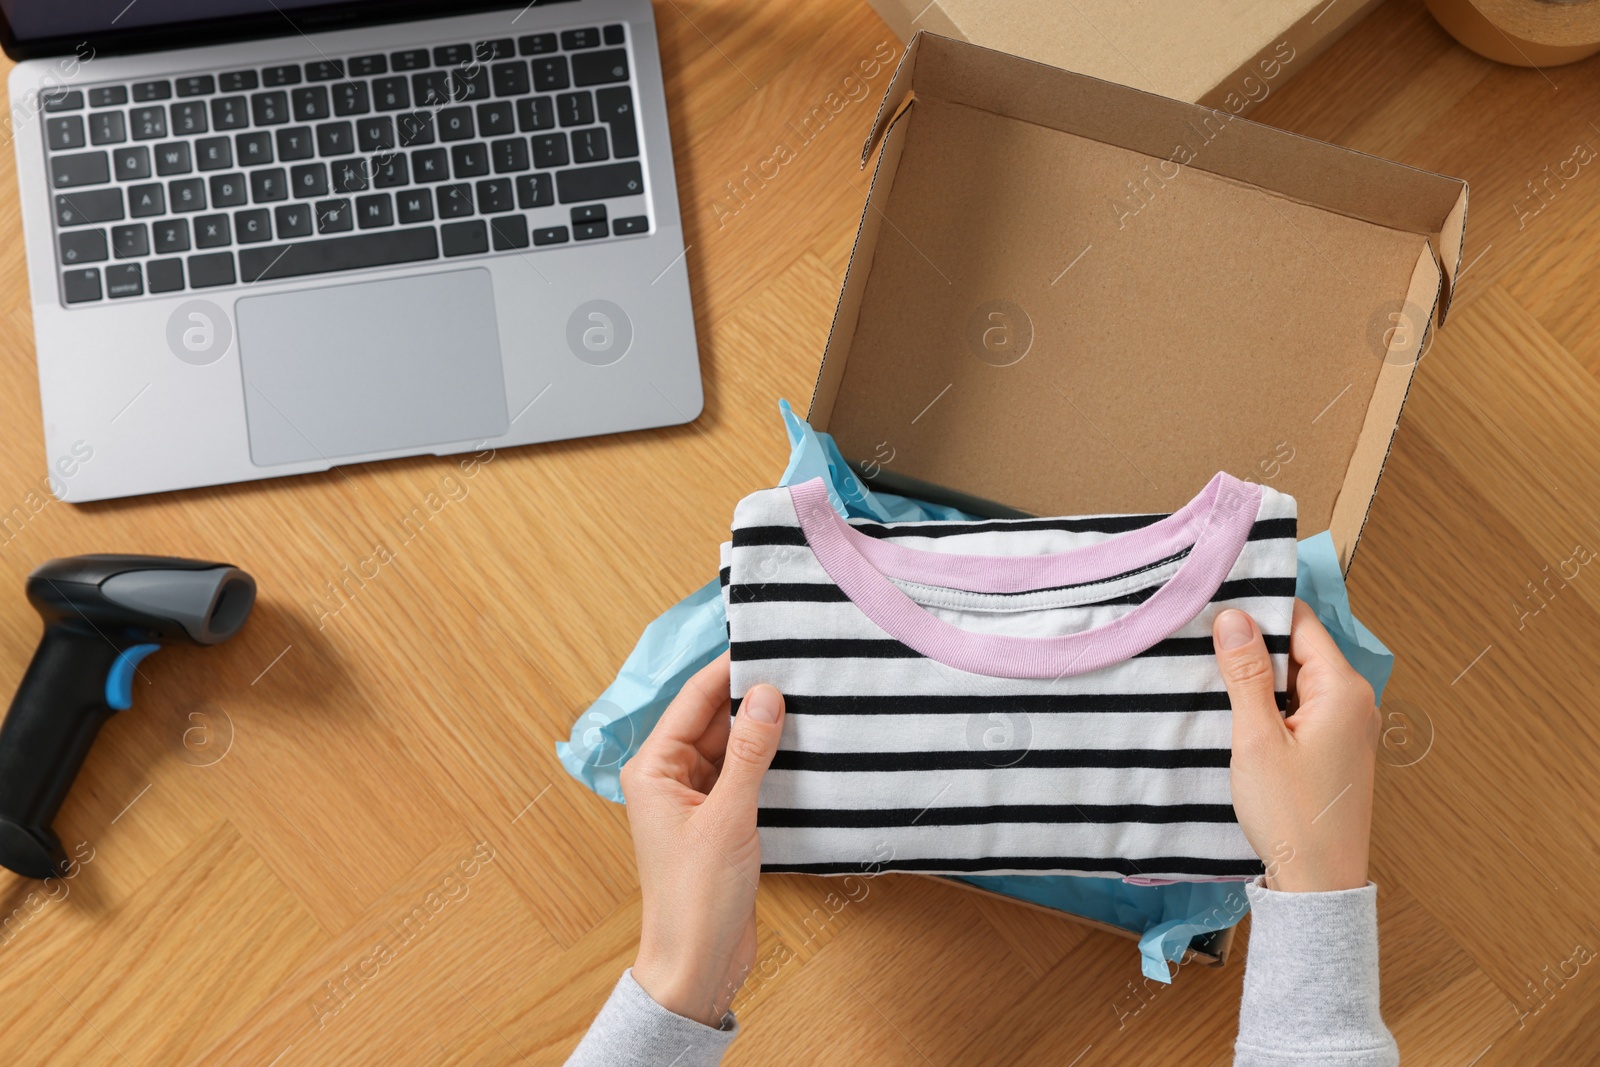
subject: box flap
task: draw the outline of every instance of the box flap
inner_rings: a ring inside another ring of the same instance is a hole
[[[924,39],[937,36],[918,31],[912,38],[897,64],[888,84],[862,149],[860,165],[864,169],[876,145],[897,113],[910,91],[919,53]]]

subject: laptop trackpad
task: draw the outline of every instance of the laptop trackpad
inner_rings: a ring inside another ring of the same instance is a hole
[[[486,440],[507,433],[508,417],[492,283],[487,270],[477,269],[240,298],[236,310],[251,455],[255,465],[266,466]]]

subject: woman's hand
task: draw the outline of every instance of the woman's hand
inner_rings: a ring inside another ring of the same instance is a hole
[[[773,686],[754,686],[743,700],[737,720],[730,720],[729,658],[726,653],[692,677],[620,774],[638,865],[643,904],[640,950],[633,968],[634,979],[660,1005],[677,1014],[717,1027],[756,958],[755,902],[760,869],[760,851],[756,817],[759,786],[777,748],[782,728],[783,698]]]
[[[1250,617],[1237,609],[1220,612],[1214,623],[1214,646],[1233,709],[1231,787],[1234,808],[1247,839],[1267,866],[1267,887],[1278,891],[1309,892],[1360,888],[1366,886],[1375,752],[1380,723],[1371,686],[1348,663],[1310,608],[1298,599],[1294,603],[1288,670],[1291,715],[1282,718],[1275,704],[1273,671],[1261,632]]]

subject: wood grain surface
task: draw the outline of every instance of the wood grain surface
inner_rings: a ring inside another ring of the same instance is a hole
[[[708,404],[693,426],[456,459],[406,460],[286,480],[77,507],[48,500],[12,153],[0,150],[0,449],[1,689],[16,685],[40,629],[20,591],[25,573],[47,557],[110,550],[225,558],[256,574],[263,596],[248,629],[222,648],[165,650],[142,666],[134,706],[106,728],[57,824],[83,862],[53,888],[0,876],[0,1063],[22,1065],[560,1064],[634,951],[640,899],[623,812],[570,779],[552,752],[654,615],[711,576],[735,500],[776,480],[787,456],[775,401],[806,405],[865,194],[857,154],[900,44],[861,0],[665,0],[657,5]],[[1600,630],[1600,300],[1600,59],[1547,71],[1501,68],[1454,45],[1415,0],[1391,0],[1261,104],[1257,119],[1471,181],[1467,268],[1449,324],[1423,361],[1351,578],[1355,610],[1398,651],[1377,793],[1373,873],[1381,888],[1384,1005],[1408,1065],[1591,1063],[1600,1034],[1600,823],[1596,645]],[[1247,942],[1224,969],[1184,966],[1170,988],[1142,981],[1130,942],[1031,910],[914,877],[883,877],[842,907],[820,879],[766,877],[758,905],[764,973],[743,992],[732,1064],[1227,1064]],[[774,178],[748,179],[782,145],[790,149]]]

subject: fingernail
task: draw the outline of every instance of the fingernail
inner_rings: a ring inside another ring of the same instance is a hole
[[[769,685],[760,685],[750,690],[741,705],[743,713],[755,721],[770,724],[776,723],[780,715],[782,704],[780,695],[776,689]]]
[[[1250,643],[1254,638],[1254,628],[1250,619],[1241,610],[1229,609],[1218,617],[1215,628],[1216,637],[1220,648],[1224,651],[1232,650]]]

